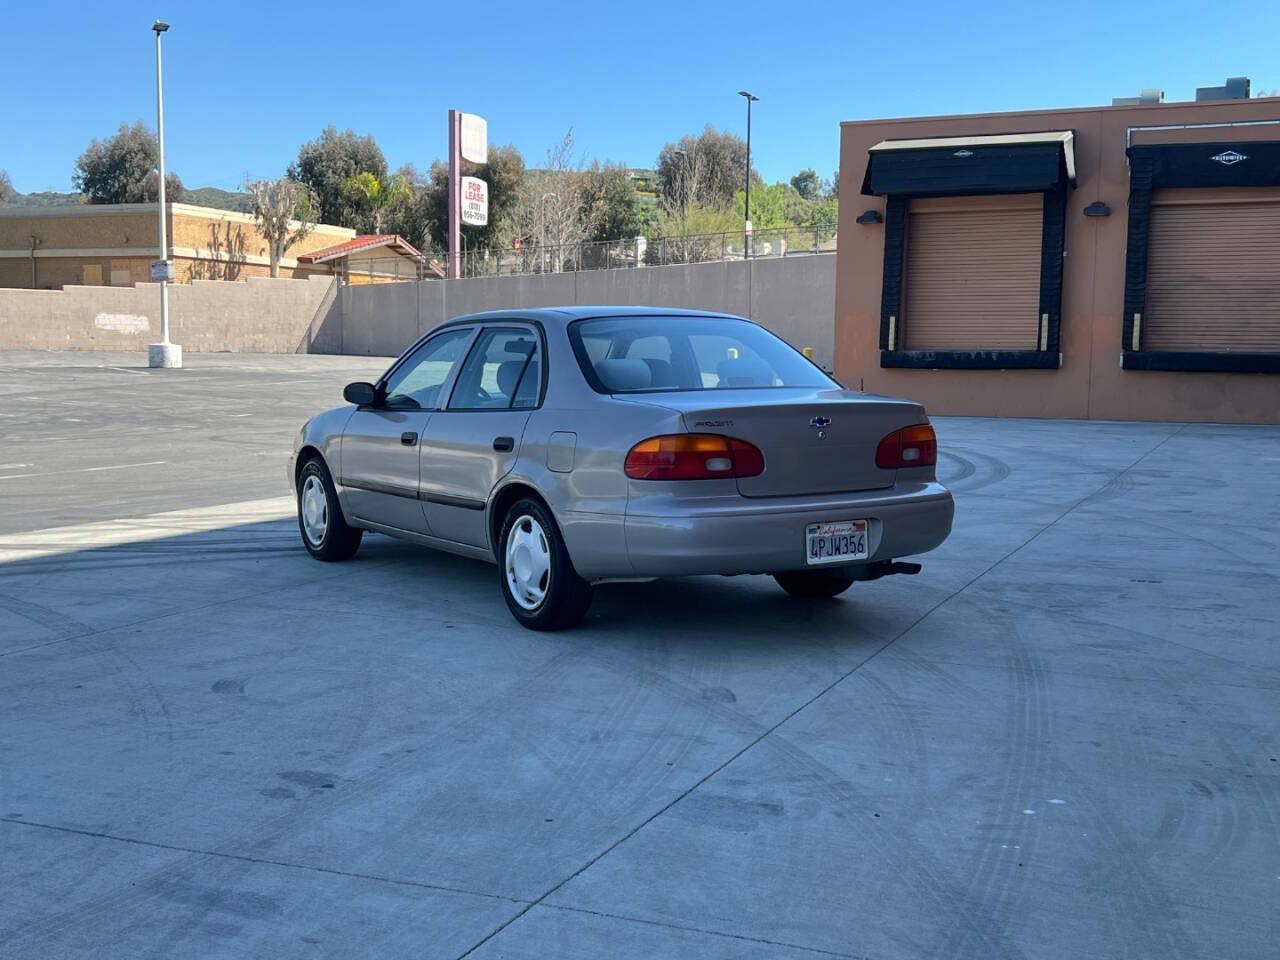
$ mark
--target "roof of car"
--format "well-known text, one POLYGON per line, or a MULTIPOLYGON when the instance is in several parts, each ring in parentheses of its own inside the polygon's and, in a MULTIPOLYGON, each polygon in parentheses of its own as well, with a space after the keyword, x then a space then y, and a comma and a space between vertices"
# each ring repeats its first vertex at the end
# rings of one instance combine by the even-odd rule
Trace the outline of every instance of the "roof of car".
POLYGON ((662 307, 623 305, 567 305, 563 306, 523 309, 495 310, 462 315, 449 319, 449 323, 523 319, 565 324, 580 319, 599 317, 691 316, 733 319, 744 319, 733 314, 673 307, 662 307))

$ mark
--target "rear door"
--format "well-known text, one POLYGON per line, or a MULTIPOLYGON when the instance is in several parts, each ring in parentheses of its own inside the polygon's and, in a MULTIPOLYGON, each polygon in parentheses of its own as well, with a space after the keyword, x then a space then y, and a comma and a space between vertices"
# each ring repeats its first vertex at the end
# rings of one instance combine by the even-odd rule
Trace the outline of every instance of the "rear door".
POLYGON ((489 497, 499 480, 514 467, 529 414, 540 403, 544 378, 543 349, 539 330, 530 324, 506 323, 484 326, 455 379, 447 405, 430 420, 422 440, 420 487, 432 536, 483 548, 488 542, 484 511, 489 497))
POLYGON ((418 533, 427 533, 427 522, 419 498, 419 444, 454 369, 476 332, 474 327, 452 329, 432 337, 390 371, 379 385, 380 403, 359 407, 349 420, 343 432, 340 461, 346 509, 356 518, 418 533))

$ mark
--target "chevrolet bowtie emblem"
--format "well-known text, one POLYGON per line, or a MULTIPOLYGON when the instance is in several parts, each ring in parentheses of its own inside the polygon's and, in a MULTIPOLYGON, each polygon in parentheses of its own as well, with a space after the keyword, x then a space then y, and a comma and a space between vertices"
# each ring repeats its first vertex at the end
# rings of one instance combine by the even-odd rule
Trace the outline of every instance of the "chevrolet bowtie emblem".
POLYGON ((829 426, 832 422, 831 419, 823 416, 815 416, 809 420, 810 426, 821 428, 829 426))

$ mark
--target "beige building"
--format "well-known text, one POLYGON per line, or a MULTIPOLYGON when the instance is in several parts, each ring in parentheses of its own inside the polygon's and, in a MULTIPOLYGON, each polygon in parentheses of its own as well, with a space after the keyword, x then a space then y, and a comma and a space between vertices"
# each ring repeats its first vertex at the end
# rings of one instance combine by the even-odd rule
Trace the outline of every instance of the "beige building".
POLYGON ((378 234, 357 236, 334 245, 297 254, 298 267, 295 276, 316 275, 330 275, 339 277, 344 283, 361 284, 423 279, 443 278, 445 274, 442 266, 426 257, 401 236, 393 234, 378 234))
MULTIPOLYGON (((150 279, 150 262, 158 257, 158 221, 156 204, 125 204, 30 208, 0 207, 0 288, 56 289, 69 285, 127 286, 150 279)), ((271 275, 267 244, 250 216, 237 212, 175 203, 167 205, 167 233, 177 283, 198 279, 237 280, 271 275)), ((357 235, 353 229, 319 224, 306 238, 290 249, 280 265, 280 277, 306 276, 315 270, 299 269, 298 256, 349 241, 357 235)))

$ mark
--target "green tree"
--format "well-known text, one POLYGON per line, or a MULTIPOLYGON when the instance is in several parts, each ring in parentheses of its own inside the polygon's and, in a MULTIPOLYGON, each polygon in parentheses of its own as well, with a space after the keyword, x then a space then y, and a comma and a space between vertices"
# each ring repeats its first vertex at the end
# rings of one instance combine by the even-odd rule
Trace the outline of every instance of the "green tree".
POLYGON ((815 227, 835 229, 838 224, 838 198, 832 197, 821 201, 815 205, 805 225, 815 227))
POLYGON ((398 201, 391 204, 385 213, 384 224, 387 232, 398 234, 424 254, 429 254, 435 247, 432 238, 434 225, 431 189, 431 182, 428 176, 422 174, 411 164, 405 164, 395 175, 404 179, 408 191, 398 201))
MULTIPOLYGON (((788 184, 779 182, 770 186, 752 187, 750 217, 754 230, 786 226, 793 221, 788 213, 794 215, 794 203, 802 199, 796 191, 788 184)), ((735 198, 735 210, 739 217, 745 216, 745 191, 739 191, 735 198)))
MULTIPOLYGON (((657 159, 656 172, 665 203, 682 203, 687 207, 690 203, 713 209, 728 210, 733 209, 735 193, 745 188, 746 143, 743 139, 727 131, 716 131, 709 123, 700 135, 685 135, 677 142, 664 145, 657 159)), ((752 169, 752 189, 762 183, 757 172, 752 169)))
POLYGON ((8 203, 13 197, 17 196, 17 192, 13 186, 7 171, 0 169, 0 204, 8 203))
MULTIPOLYGON (((140 121, 131 126, 123 122, 115 135, 102 141, 94 139, 78 158, 72 184, 93 204, 111 204, 153 202, 158 199, 159 180, 157 171, 159 151, 157 137, 140 121)), ((166 174, 166 202, 182 202, 185 192, 180 179, 175 172, 166 174)))
POLYGON ((407 178, 398 173, 389 175, 380 180, 371 173, 363 172, 349 179, 344 186, 344 194, 362 220, 360 230, 370 229, 375 234, 381 234, 384 220, 391 209, 407 200, 412 192, 407 178))
POLYGON ((301 145, 296 163, 289 164, 287 176, 307 187, 316 198, 319 223, 356 227, 361 217, 346 190, 347 182, 362 173, 369 173, 380 183, 387 175, 387 164, 383 154, 371 135, 359 136, 349 129, 340 133, 330 124, 318 138, 301 145))
MULTIPOLYGON (((479 177, 487 182, 489 193, 489 222, 485 227, 462 226, 468 249, 486 247, 493 249, 506 245, 514 234, 511 219, 517 209, 526 179, 526 170, 523 158, 518 149, 510 144, 502 146, 490 146, 485 164, 462 163, 462 175, 479 177)), ((431 165, 429 183, 425 188, 432 243, 440 250, 448 249, 448 164, 437 161, 431 165)))
POLYGON ((839 192, 839 184, 840 174, 839 169, 833 172, 833 177, 830 183, 830 187, 828 193, 831 198, 838 198, 839 192))
POLYGON ((643 234, 651 219, 641 203, 629 171, 624 165, 607 163, 602 166, 597 160, 585 173, 585 182, 583 186, 584 204, 587 208, 585 220, 593 226, 588 239, 599 241, 629 239, 643 234))
POLYGON ((808 200, 816 200, 820 196, 821 184, 819 176, 814 168, 805 168, 791 178, 790 185, 800 196, 808 200))

